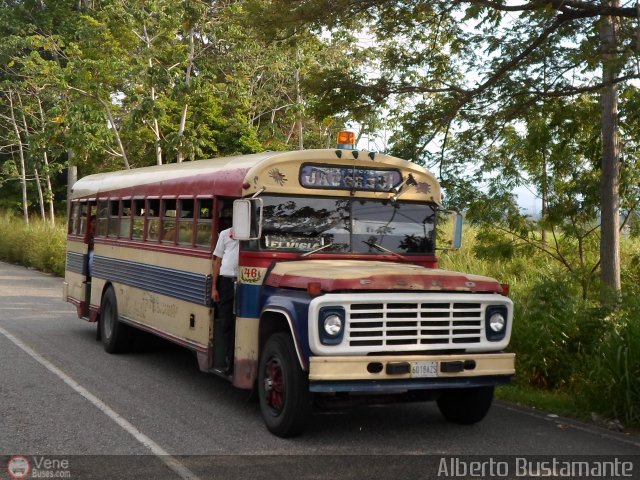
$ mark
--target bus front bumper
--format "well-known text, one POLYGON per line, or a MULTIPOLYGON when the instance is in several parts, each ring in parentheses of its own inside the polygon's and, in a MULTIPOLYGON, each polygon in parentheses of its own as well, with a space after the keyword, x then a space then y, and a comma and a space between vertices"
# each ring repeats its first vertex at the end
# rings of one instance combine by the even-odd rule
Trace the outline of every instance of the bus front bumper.
POLYGON ((434 390, 452 388, 468 388, 508 383, 515 372, 515 353, 476 353, 474 354, 446 355, 362 356, 310 357, 309 370, 310 391, 316 392, 392 393, 410 390, 434 390))

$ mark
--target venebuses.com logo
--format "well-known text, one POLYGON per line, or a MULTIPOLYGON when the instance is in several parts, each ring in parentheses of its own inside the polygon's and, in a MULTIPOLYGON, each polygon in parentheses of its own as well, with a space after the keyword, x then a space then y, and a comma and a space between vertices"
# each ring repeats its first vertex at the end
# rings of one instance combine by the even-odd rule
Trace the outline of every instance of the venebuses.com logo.
POLYGON ((69 459, 65 458, 50 458, 43 456, 20 456, 16 455, 9 458, 7 465, 7 469, 10 479, 40 478, 47 478, 66 479, 71 478, 70 465, 69 459))
POLYGON ((30 464, 27 458, 23 456, 14 456, 9 459, 7 466, 7 469, 9 474, 12 479, 20 479, 27 478, 31 469, 30 464))

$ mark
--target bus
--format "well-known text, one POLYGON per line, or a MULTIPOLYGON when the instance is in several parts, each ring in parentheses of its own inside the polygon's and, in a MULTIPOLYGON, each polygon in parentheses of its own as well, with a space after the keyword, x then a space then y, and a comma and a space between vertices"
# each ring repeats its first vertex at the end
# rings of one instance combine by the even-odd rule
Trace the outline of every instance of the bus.
POLYGON ((360 150, 344 140, 337 148, 269 152, 139 168, 85 176, 72 187, 63 298, 76 306, 78 317, 97 324, 97 336, 109 354, 129 349, 137 329, 149 332, 194 351, 200 370, 227 378, 235 387, 256 393, 267 430, 280 437, 302 434, 314 410, 356 402, 435 401, 445 420, 467 425, 480 421, 491 408, 495 386, 509 382, 515 371, 515 354, 506 352, 513 324, 513 305, 506 286, 491 278, 439 269, 436 253, 436 225, 443 203, 440 186, 433 174, 417 164, 385 154, 360 150), (220 338, 216 305, 212 303, 212 254, 219 232, 231 226, 239 246, 238 274, 235 283, 232 371, 223 371, 213 362, 220 338))

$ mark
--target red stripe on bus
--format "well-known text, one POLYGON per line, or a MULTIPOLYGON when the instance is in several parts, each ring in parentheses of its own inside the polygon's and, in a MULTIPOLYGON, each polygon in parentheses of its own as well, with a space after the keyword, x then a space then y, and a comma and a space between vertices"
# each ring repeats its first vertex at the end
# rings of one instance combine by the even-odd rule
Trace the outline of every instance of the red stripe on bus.
POLYGON ((375 275, 364 278, 351 278, 343 279, 321 278, 308 276, 270 274, 265 281, 266 286, 306 289, 310 282, 320 283, 322 291, 329 292, 344 290, 383 290, 406 291, 447 291, 494 292, 501 293, 501 286, 495 281, 470 281, 463 276, 423 275, 375 275))
MULTIPOLYGON (((188 192, 188 196, 214 196, 241 197, 243 193, 242 186, 248 169, 243 169, 226 170, 187 176, 170 180, 163 180, 158 182, 146 184, 139 184, 134 186, 97 193, 98 198, 116 198, 128 197, 141 198, 149 196, 160 197, 174 197, 183 196, 188 192)), ((96 194, 92 194, 87 198, 96 198, 96 194)))

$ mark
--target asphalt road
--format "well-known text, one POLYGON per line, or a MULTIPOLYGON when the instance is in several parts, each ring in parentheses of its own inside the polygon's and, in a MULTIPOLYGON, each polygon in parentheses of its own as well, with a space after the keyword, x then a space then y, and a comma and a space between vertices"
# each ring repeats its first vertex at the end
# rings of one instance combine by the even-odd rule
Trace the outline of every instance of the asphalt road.
MULTIPOLYGON (((109 356, 95 339, 95 326, 78 319, 74 308, 61 299, 61 279, 0 262, 0 478, 10 478, 26 461, 30 470, 27 478, 182 478, 186 479, 225 478, 459 478, 472 473, 473 461, 485 469, 483 477, 526 478, 535 466, 543 477, 547 466, 560 473, 576 458, 589 462, 589 468, 601 468, 601 460, 618 469, 623 461, 631 462, 631 478, 640 478, 640 436, 615 432, 498 402, 484 421, 474 426, 457 426, 445 422, 433 403, 360 408, 338 412, 315 414, 307 434, 294 439, 281 439, 270 435, 263 425, 257 403, 250 402, 246 393, 214 376, 199 372, 192 353, 161 341, 146 342, 136 353, 109 356)), ((622 470, 611 476, 627 477, 622 470)))

